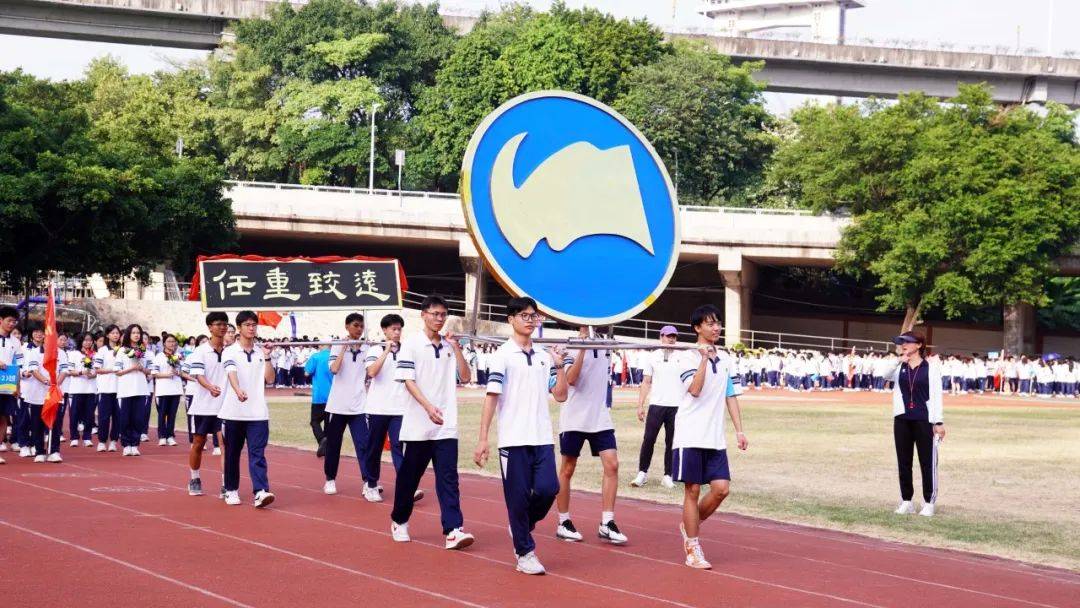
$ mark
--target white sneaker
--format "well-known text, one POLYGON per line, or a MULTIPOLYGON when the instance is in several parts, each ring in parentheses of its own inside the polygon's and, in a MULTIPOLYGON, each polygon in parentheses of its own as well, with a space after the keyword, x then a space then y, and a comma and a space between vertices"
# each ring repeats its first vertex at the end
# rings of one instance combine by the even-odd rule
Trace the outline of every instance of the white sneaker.
POLYGON ((474 543, 475 539, 471 533, 464 532, 462 528, 456 528, 449 533, 446 537, 445 548, 449 550, 460 550, 466 548, 474 543))
POLYGON ((327 495, 333 495, 337 494, 336 484, 335 480, 327 480, 324 484, 323 492, 327 495))
POLYGON ((47 457, 47 462, 52 463, 62 463, 63 460, 59 452, 54 452, 47 457))
POLYGON ((915 509, 913 503, 910 501, 903 501, 899 506, 893 513, 903 515, 908 514, 915 514, 915 509))
POLYGON ((139 456, 141 455, 138 447, 133 445, 130 449, 130 456, 139 456))
POLYGON ((140 442, 145 442, 149 441, 149 436, 145 433, 140 435, 140 442))
POLYGON ((226 492, 225 499, 225 504, 232 506, 241 505, 242 502, 239 496, 238 491, 230 491, 226 492))
POLYGON ((376 488, 371 488, 365 484, 364 488, 362 493, 364 498, 369 502, 375 503, 382 502, 383 498, 376 488))
POLYGON ((546 573, 546 570, 535 554, 535 552, 530 552, 525 555, 517 557, 516 571, 531 575, 542 575, 546 573))
POLYGON ((215 447, 214 449, 213 447, 212 455, 215 456, 220 456, 222 452, 220 447, 215 447))
POLYGON ((392 521, 391 524, 391 531, 392 537, 395 542, 410 542, 411 539, 408 532, 408 524, 398 524, 392 521))
POLYGON ((628 539, 626 535, 621 532, 613 520, 600 525, 598 531, 598 536, 602 539, 606 540, 612 544, 620 545, 626 543, 628 539))
POLYGON ((0 452, 7 452, 9 449, 6 443, 4 443, 0 442, 0 452))
POLYGON ((686 557, 685 564, 691 568, 700 569, 711 569, 711 564, 705 558, 699 542, 684 541, 684 549, 686 553, 686 557))
POLYGON ((34 462, 37 463, 45 463, 47 458, 43 455, 38 455, 34 457, 34 462))
POLYGON ((255 508, 264 508, 273 503, 276 497, 273 493, 265 490, 261 490, 255 494, 254 505, 255 508))
POLYGON ((19 452, 19 456, 22 458, 30 457, 31 456, 31 452, 30 448, 26 446, 22 446, 19 452))
POLYGON ((83 440, 83 447, 91 447, 93 444, 91 440, 83 440))
POLYGON ((421 500, 425 497, 425 493, 423 489, 417 489, 414 493, 413 499, 415 503, 421 500))
POLYGON ((672 477, 669 475, 664 475, 661 481, 661 485, 665 488, 670 489, 676 487, 672 477))
POLYGON ((93 435, 97 435, 98 433, 98 427, 92 427, 91 434, 93 435))
POLYGON ((174 446, 178 445, 174 437, 170 437, 168 438, 167 438, 166 442, 168 446, 174 446))
POLYGON ((70 447, 78 447, 79 445, 79 441, 76 439, 70 441, 70 447))
POLYGON ((117 447, 115 441, 109 441, 107 451, 111 452, 115 452, 117 451, 117 447))
POLYGON ((122 456, 126 457, 131 455, 131 448, 128 446, 124 446, 123 449, 122 456))
POLYGON ((934 503, 925 503, 919 513, 920 516, 929 517, 934 516, 935 511, 935 507, 934 503))
POLYGON ((631 486, 636 487, 643 487, 646 483, 647 477, 647 473, 643 471, 639 471, 634 479, 630 483, 631 486))
POLYGON ((105 452, 106 450, 106 444, 100 441, 97 445, 96 451, 99 452, 105 452))
POLYGON ((556 533, 557 538, 570 542, 577 542, 582 540, 583 536, 576 529, 571 520, 568 519, 564 522, 560 523, 557 528, 556 533))
POLYGON ((161 446, 165 446, 167 443, 166 439, 162 438, 160 438, 158 442, 158 445, 161 446))

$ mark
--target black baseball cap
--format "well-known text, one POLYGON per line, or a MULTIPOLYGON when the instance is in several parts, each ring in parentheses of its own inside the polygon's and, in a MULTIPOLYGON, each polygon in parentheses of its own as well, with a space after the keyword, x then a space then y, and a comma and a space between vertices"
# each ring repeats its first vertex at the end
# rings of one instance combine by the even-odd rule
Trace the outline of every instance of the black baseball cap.
POLYGON ((892 342, 897 345, 906 344, 920 344, 925 345, 925 339, 920 333, 909 331, 901 334, 893 338, 892 342))

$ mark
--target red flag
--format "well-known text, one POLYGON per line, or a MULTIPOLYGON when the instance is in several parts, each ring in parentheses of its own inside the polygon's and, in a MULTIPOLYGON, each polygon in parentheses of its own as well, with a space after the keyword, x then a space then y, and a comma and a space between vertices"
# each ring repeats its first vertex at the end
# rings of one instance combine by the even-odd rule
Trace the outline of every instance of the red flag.
POLYGON ((56 417, 56 413, 63 398, 63 394, 59 386, 57 369, 58 357, 58 336, 56 322, 54 288, 50 281, 48 292, 48 300, 46 305, 45 324, 44 330, 45 334, 43 366, 47 373, 50 381, 50 385, 41 414, 44 424, 51 430, 56 417))
POLYGON ((257 313, 258 317, 258 325, 267 326, 276 329, 282 320, 283 318, 281 314, 271 311, 261 311, 257 313))

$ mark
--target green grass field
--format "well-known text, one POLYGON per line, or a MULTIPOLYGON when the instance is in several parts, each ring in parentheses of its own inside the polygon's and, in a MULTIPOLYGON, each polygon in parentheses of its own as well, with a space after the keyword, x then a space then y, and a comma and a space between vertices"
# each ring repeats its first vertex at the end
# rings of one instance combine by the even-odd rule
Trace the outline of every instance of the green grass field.
MULTIPOLYGON (((949 433, 940 453, 938 515, 932 519, 892 515, 898 499, 888 395, 797 394, 753 391, 741 400, 744 424, 751 444, 748 451, 729 450, 733 479, 731 496, 721 510, 865 534, 905 542, 967 550, 1077 569, 1080 565, 1080 408, 1073 404, 965 397, 945 403, 949 433)), ((657 483, 662 472, 662 436, 655 453, 648 486, 639 490, 628 485, 635 472, 643 425, 636 420, 635 392, 617 390, 614 412, 622 466, 620 495, 672 503, 681 502, 682 486, 667 491, 657 483)), ((272 442, 313 449, 304 397, 277 398, 272 404, 272 442)), ((477 470, 471 461, 480 417, 480 391, 462 390, 459 417, 462 470, 477 470)), ((586 455, 579 462, 574 489, 599 490, 599 460, 586 455)), ((497 459, 491 459, 485 473, 497 476, 497 459)), ((916 464, 916 502, 920 501, 918 468, 916 464)), ((729 445, 734 445, 733 431, 729 427, 729 445)), ((556 405, 551 412, 557 426, 556 405)))

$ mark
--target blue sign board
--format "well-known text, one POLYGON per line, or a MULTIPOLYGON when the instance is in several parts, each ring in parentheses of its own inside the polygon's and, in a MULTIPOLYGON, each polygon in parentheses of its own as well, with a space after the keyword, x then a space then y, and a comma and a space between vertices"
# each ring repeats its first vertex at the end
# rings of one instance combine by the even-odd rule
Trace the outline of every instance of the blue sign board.
POLYGON ((541 91, 516 97, 499 107, 480 124, 469 144, 462 169, 462 198, 467 225, 479 252, 499 282, 513 295, 534 297, 543 312, 562 321, 591 325, 607 325, 630 318, 649 306, 666 287, 678 258, 680 239, 679 213, 675 191, 662 161, 646 138, 618 112, 588 97, 561 91, 541 91))

